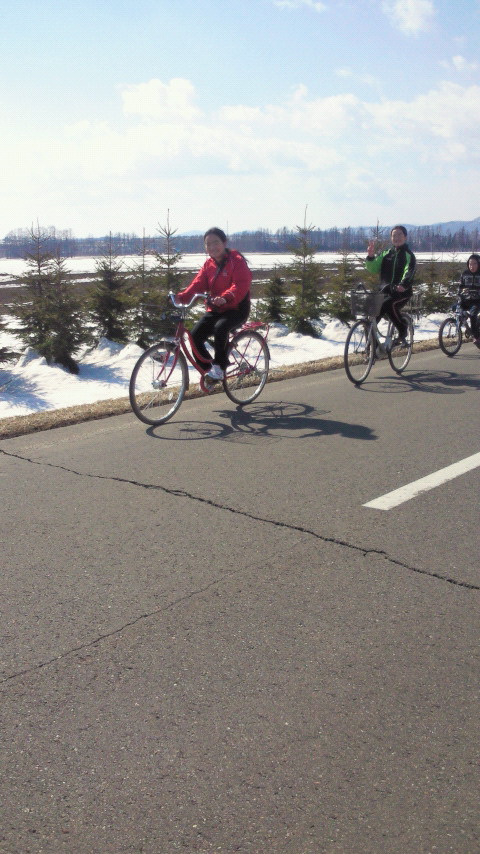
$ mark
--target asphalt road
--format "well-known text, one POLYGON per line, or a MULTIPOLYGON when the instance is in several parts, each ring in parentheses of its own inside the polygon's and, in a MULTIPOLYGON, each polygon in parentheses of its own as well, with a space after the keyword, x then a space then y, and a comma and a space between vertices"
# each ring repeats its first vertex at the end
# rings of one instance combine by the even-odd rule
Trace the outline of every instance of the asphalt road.
POLYGON ((382 361, 362 388, 351 386, 342 370, 269 384, 253 406, 238 411, 223 394, 185 402, 171 423, 149 432, 132 414, 1 441, 3 575, 1 606, 1 854, 141 854, 244 852, 262 854, 474 854, 480 850, 478 804, 478 661, 479 535, 478 468, 387 511, 364 507, 367 502, 478 452, 480 353, 470 344, 452 361, 436 351, 417 354, 401 379, 382 361))

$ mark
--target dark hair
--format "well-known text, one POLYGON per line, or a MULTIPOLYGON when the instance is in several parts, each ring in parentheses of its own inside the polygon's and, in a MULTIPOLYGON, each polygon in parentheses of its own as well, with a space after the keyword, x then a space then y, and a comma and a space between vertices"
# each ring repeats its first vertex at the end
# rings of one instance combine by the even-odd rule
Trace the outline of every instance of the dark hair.
POLYGON ((402 231, 405 237, 407 237, 407 229, 402 225, 395 225, 391 230, 390 234, 392 234, 394 230, 398 229, 402 231))
POLYGON ((208 235, 214 235, 218 237, 222 242, 226 244, 228 239, 223 230, 217 227, 214 227, 207 230, 204 235, 203 239, 204 243, 208 235))
POLYGON ((475 259, 476 260, 479 267, 480 269, 480 255, 476 253, 472 253, 467 260, 467 269, 471 259, 475 259))

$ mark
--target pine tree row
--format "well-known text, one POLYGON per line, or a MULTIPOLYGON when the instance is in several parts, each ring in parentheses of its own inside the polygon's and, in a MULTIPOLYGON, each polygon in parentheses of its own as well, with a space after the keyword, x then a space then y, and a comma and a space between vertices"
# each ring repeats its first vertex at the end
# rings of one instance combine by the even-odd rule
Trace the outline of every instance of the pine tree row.
MULTIPOLYGON (((60 364, 73 373, 78 373, 78 353, 86 347, 93 346, 102 337, 120 343, 134 342, 143 349, 169 331, 169 291, 177 292, 183 287, 185 275, 178 270, 178 263, 182 256, 174 247, 174 234, 167 215, 167 224, 158 228, 163 244, 163 253, 152 249, 144 237, 137 263, 128 269, 109 243, 106 254, 96 262, 96 281, 86 295, 79 296, 71 282, 65 259, 52 255, 46 245, 50 235, 39 226, 31 229, 31 251, 26 255, 27 272, 21 279, 23 298, 7 308, 17 325, 12 330, 26 347, 31 347, 50 364, 60 364)), ((350 319, 350 293, 359 282, 373 286, 373 280, 359 263, 360 259, 347 250, 341 253, 340 262, 329 268, 316 260, 318 247, 314 244, 315 227, 307 223, 305 214, 304 225, 297 226, 295 241, 289 248, 294 257, 292 263, 274 270, 255 309, 256 317, 271 322, 284 323, 290 330, 315 337, 321 334, 320 316, 334 317, 346 324, 350 319)), ((452 256, 452 262, 442 266, 441 276, 434 260, 424 266, 423 303, 425 312, 446 310, 450 300, 446 292, 458 273, 458 264, 452 256)), ((3 346, 0 350, 0 362, 16 356, 3 346)), ((382 235, 377 224, 376 239, 381 242, 382 235)))

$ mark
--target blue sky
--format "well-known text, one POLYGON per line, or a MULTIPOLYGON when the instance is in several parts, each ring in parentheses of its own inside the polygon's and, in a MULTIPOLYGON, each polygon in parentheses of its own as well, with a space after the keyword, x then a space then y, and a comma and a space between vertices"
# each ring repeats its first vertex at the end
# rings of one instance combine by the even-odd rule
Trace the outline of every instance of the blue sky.
POLYGON ((239 0, 41 0, 19 0, 14 4, 3 1, 2 6, 2 49, 0 53, 0 87, 2 112, 0 200, 0 236, 36 222, 81 236, 114 232, 153 233, 170 211, 170 223, 181 232, 218 225, 231 232, 246 229, 291 227, 303 221, 306 206, 308 221, 321 228, 402 222, 424 224, 477 217, 480 155, 480 0, 239 0))

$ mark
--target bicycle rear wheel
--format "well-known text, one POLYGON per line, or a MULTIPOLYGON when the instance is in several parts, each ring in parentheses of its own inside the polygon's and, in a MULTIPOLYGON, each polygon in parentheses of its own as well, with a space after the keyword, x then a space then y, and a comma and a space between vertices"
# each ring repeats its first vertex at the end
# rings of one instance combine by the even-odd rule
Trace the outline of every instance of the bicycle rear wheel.
POLYGON ((344 365, 347 376, 351 382, 357 385, 363 382, 367 377, 371 369, 374 358, 374 348, 370 333, 370 323, 364 320, 359 320, 354 323, 349 332, 346 340, 344 354, 344 365))
MULTIPOLYGON (((402 315, 408 324, 407 331, 405 336, 406 342, 406 346, 399 343, 392 345, 388 352, 388 358, 391 366, 394 371, 399 374, 403 372, 409 363, 412 354, 414 331, 412 319, 406 315, 402 315)), ((392 336, 398 333, 393 324, 389 324, 389 330, 387 334, 392 336)))
POLYGON ((242 330, 234 335, 230 344, 228 354, 229 364, 226 371, 223 386, 226 394, 235 404, 244 405, 253 401, 259 396, 267 380, 269 367, 269 352, 268 347, 263 336, 253 330, 242 330))
POLYGON ((183 399, 187 385, 187 366, 185 357, 176 343, 161 340, 143 353, 134 367, 130 381, 129 392, 131 406, 136 416, 145 423, 154 426, 162 424, 172 417, 179 407, 183 399))
POLYGON ((458 353, 462 344, 462 330, 460 325, 454 317, 450 317, 443 321, 439 329, 439 344, 441 349, 447 356, 452 357, 458 353))

